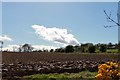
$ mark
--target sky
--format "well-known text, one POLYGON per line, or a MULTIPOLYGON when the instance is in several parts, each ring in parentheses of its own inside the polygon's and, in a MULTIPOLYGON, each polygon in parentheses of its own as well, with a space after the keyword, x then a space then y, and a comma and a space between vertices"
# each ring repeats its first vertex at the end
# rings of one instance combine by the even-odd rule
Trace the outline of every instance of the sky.
POLYGON ((0 35, 2 35, 2 3, 0 1, 0 35))
MULTIPOLYGON (((120 3, 119 1, 118 10, 118 22, 120 25, 120 3)), ((118 41, 120 41, 120 27, 118 27, 118 41)))
POLYGON ((15 2, 3 2, 2 5, 2 35, 1 40, 4 40, 4 49, 15 46, 17 47, 20 45, 27 43, 32 45, 37 48, 44 47, 51 48, 62 47, 70 44, 73 45, 84 43, 110 43, 108 42, 117 43, 118 41, 118 27, 104 28, 105 25, 115 25, 115 24, 111 22, 107 22, 106 16, 103 11, 104 9, 109 14, 110 12, 112 18, 117 21, 117 17, 118 3, 116 2, 58 2, 15 2))
POLYGON ((120 0, 0 0, 3 2, 118 2, 120 0))

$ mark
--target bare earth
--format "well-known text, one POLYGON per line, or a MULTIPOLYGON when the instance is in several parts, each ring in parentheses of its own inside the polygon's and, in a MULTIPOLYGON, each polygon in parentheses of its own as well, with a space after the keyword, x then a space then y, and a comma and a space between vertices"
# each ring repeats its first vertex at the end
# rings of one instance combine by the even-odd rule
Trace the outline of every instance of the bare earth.
POLYGON ((81 54, 67 53, 39 53, 37 52, 25 53, 9 52, 3 52, 2 55, 2 62, 7 64, 10 63, 22 62, 25 63, 31 62, 42 61, 54 61, 52 60, 59 61, 78 61, 82 60, 97 61, 106 61, 111 60, 120 61, 120 54, 102 54, 104 53, 100 54, 95 53, 87 54, 82 53, 84 54, 79 53, 81 54))
POLYGON ((25 76, 27 75, 40 74, 58 73, 62 73, 66 72, 71 73, 77 73, 82 71, 89 70, 91 72, 96 72, 98 71, 98 67, 99 65, 104 63, 108 61, 114 61, 120 63, 120 54, 116 53, 117 54, 112 54, 100 53, 102 54, 93 53, 89 54, 85 53, 81 54, 69 53, 40 53, 36 52, 26 53, 8 52, 3 52, 2 55, 2 76, 4 79, 8 79, 11 80, 13 78, 25 76))

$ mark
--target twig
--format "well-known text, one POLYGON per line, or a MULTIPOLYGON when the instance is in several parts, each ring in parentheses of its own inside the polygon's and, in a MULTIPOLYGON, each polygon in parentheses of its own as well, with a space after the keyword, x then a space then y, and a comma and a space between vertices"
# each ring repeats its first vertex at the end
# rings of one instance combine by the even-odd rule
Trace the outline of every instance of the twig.
POLYGON ((104 11, 104 12, 107 17, 108 22, 113 22, 117 25, 109 26, 104 26, 105 28, 108 27, 120 26, 120 24, 111 18, 111 12, 110 15, 107 14, 105 10, 104 11))

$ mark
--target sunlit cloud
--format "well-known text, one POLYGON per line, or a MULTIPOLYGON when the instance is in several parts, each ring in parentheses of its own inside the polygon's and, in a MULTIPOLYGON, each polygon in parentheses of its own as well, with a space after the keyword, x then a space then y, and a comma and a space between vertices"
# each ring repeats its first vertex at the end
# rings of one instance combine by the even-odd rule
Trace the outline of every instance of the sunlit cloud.
POLYGON ((44 39, 50 41, 54 41, 52 42, 62 44, 67 45, 65 44, 70 45, 74 45, 79 44, 78 40, 75 38, 73 34, 68 33, 68 30, 66 29, 62 29, 54 27, 50 28, 48 28, 44 26, 37 25, 33 25, 32 27, 35 31, 35 33, 44 39))

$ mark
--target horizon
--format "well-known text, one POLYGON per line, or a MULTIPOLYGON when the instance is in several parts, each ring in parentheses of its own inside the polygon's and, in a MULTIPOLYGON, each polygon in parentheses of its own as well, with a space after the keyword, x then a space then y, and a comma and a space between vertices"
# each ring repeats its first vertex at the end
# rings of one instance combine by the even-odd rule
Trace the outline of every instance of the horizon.
POLYGON ((83 2, 75 3, 68 3, 70 2, 62 3, 53 3, 45 2, 47 3, 38 2, 40 3, 33 2, 35 3, 23 3, 6 2, 2 3, 2 34, 1 38, 4 42, 4 48, 10 47, 9 46, 9 45, 13 46, 14 45, 18 46, 26 43, 30 44, 34 46, 41 47, 41 46, 50 48, 51 46, 52 48, 59 47, 63 47, 67 45, 74 45, 83 43, 91 43, 95 44, 100 43, 113 43, 113 44, 118 42, 118 27, 104 28, 105 25, 114 25, 114 23, 111 23, 107 22, 106 16, 103 11, 104 9, 109 14, 111 11, 111 17, 116 21, 117 21, 117 17, 118 3, 116 2, 93 2, 87 3, 89 2, 81 3, 83 2))

